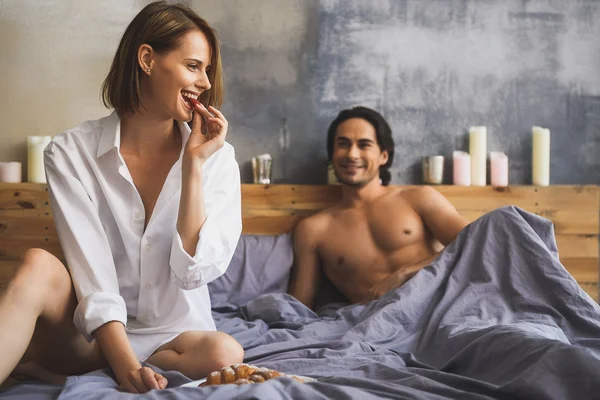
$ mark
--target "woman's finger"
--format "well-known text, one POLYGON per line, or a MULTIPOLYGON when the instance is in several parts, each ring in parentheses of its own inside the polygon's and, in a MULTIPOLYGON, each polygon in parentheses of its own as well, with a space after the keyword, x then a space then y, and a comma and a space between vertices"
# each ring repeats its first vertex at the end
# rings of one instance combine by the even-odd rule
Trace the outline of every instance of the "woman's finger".
POLYGON ((209 118, 207 121, 211 123, 217 124, 218 125, 222 128, 224 128, 228 125, 224 121, 218 118, 214 117, 215 118, 209 118))
POLYGON ((160 374, 156 373, 155 376, 156 379, 160 388, 160 389, 164 389, 167 387, 168 383, 167 379, 160 374))
POLYGON ((225 121, 227 121, 223 114, 217 109, 215 107, 211 106, 209 106, 209 111, 216 115, 217 116, 221 119, 225 121))
POLYGON ((210 140, 220 137, 225 137, 227 133, 227 124, 223 121, 217 118, 212 118, 207 121, 209 128, 206 137, 209 141, 210 140))
POLYGON ((138 392, 139 393, 145 393, 149 390, 145 383, 144 383, 143 379, 139 373, 138 373, 136 377, 131 379, 130 381, 134 386, 138 392))
POLYGON ((215 116, 211 113, 210 113, 202 103, 197 103, 196 108, 197 111, 205 118, 212 118, 215 116))
POLYGON ((128 380, 124 380, 119 387, 119 390, 123 392, 134 393, 140 393, 133 384, 133 383, 128 380))
POLYGON ((155 377, 155 373, 152 369, 147 367, 143 367, 141 371, 141 376, 145 385, 149 390, 154 389, 159 389, 159 385, 155 377))
POLYGON ((192 126, 191 133, 201 135, 202 131, 203 119, 199 112, 194 112, 193 115, 192 126))

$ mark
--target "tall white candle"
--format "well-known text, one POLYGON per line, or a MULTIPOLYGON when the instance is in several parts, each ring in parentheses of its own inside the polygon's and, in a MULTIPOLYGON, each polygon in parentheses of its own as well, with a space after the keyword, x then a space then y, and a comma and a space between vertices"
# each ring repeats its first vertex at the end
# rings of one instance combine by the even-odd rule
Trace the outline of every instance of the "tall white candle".
POLYGON ((469 140, 471 163, 471 185, 476 186, 486 186, 486 140, 487 130, 485 126, 475 126, 470 128, 469 132, 470 136, 469 140))
POLYGON ((532 181, 533 185, 542 186, 548 186, 550 183, 550 130, 541 127, 535 126, 532 129, 532 181))
POLYGON ((27 141, 28 145, 28 181, 36 183, 46 183, 46 179, 44 167, 44 150, 51 140, 51 136, 29 136, 27 141))
POLYGON ((0 182, 9 183, 20 183, 22 180, 22 166, 20 162, 0 162, 0 182))

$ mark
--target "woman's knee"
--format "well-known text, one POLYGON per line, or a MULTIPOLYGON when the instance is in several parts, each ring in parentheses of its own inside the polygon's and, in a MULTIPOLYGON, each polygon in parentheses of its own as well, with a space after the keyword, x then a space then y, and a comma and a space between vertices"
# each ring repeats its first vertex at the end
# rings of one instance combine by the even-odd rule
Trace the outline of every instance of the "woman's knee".
POLYGON ((210 357, 214 364, 214 370, 242 362, 244 357, 244 348, 231 336, 221 332, 215 332, 215 334, 211 341, 211 357, 210 357))
POLYGON ((22 260, 24 264, 31 263, 43 263, 51 260, 54 256, 46 250, 39 248, 29 248, 24 254, 22 260))
POLYGON ((47 291, 68 290, 72 284, 68 272, 62 263, 53 255, 45 250, 34 248, 26 251, 21 264, 15 270, 13 276, 8 284, 8 288, 11 289, 21 295, 30 296, 37 296, 44 295, 47 291))

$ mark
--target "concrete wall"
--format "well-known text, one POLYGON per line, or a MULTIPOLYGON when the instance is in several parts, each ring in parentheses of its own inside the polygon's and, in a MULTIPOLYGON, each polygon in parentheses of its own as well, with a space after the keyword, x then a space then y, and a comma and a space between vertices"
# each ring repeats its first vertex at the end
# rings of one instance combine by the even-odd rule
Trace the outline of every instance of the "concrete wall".
POLYGON ((378 0, 369 5, 361 1, 325 1, 320 4, 319 45, 315 101, 322 117, 318 126, 322 128, 337 109, 359 103, 367 104, 382 111, 393 127, 398 151, 393 174, 395 182, 418 182, 418 157, 424 154, 441 154, 450 156, 453 149, 468 149, 465 130, 472 125, 488 125, 488 149, 507 152, 510 160, 510 177, 512 183, 529 183, 531 178, 531 125, 543 125, 552 131, 551 183, 600 183, 600 18, 600 1, 577 1, 469 1, 465 0, 417 1, 378 0))
MULTIPOLYGON (((600 22, 600 0, 369 0, 188 0, 193 7, 216 27, 222 38, 227 94, 223 111, 230 121, 229 141, 236 147, 244 181, 251 181, 250 157, 265 152, 273 153, 275 182, 322 183, 326 181, 325 130, 339 109, 361 104, 379 109, 390 122, 397 145, 392 183, 419 183, 419 159, 422 154, 442 154, 449 157, 453 149, 467 149, 466 131, 470 125, 488 125, 488 148, 509 153, 511 183, 530 183, 531 125, 542 125, 552 131, 551 183, 600 183, 600 22), (285 118, 288 133, 286 141, 281 133, 285 118)), ((107 114, 99 100, 99 88, 125 26, 147 1, 82 2, 74 0, 0 0, 0 160, 25 159, 25 137, 32 134, 54 134, 83 120, 107 114)))
POLYGON ((26 164, 26 136, 31 135, 53 135, 74 126, 84 120, 102 117, 108 113, 100 101, 100 86, 107 73, 117 46, 125 27, 147 1, 133 1, 109 0, 98 2, 71 0, 0 0, 0 161, 20 161, 26 164))

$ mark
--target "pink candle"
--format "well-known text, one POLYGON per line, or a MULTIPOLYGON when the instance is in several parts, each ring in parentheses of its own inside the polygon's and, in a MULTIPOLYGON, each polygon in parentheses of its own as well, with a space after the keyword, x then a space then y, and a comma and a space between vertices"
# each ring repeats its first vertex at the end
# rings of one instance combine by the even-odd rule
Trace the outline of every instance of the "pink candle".
POLYGON ((467 152, 461 151, 453 151, 453 181, 454 185, 467 186, 471 186, 471 163, 470 156, 467 152))
POLYGON ((0 162, 0 182, 7 183, 22 183, 22 167, 20 162, 0 162))
POLYGON ((508 186, 508 158, 506 154, 502 152, 490 152, 491 176, 491 182, 492 186, 497 187, 504 187, 508 186))

